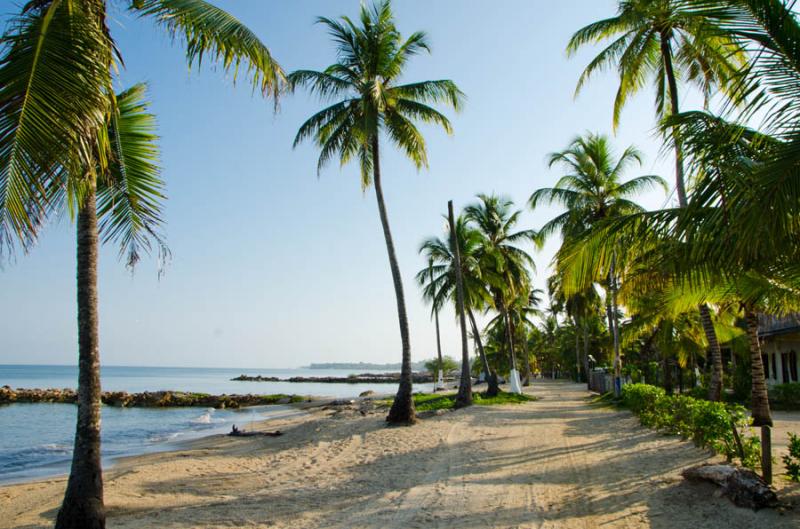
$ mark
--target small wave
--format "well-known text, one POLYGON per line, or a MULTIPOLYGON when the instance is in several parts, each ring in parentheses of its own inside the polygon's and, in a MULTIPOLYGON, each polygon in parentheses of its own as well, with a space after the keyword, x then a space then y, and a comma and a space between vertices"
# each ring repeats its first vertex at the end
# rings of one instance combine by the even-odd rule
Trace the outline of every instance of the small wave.
POLYGON ((227 421, 223 418, 217 418, 213 417, 215 410, 212 408, 208 408, 206 412, 200 416, 190 421, 191 423, 196 424, 214 424, 223 423, 227 421))
POLYGON ((150 435, 149 440, 150 442, 157 443, 166 442, 174 440, 181 435, 181 432, 172 432, 174 433, 158 434, 150 435))

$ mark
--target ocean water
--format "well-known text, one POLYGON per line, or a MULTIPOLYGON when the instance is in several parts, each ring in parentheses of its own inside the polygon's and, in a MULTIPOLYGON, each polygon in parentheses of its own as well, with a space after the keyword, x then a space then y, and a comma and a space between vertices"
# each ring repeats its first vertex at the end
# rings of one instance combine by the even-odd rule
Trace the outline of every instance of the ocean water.
MULTIPOLYGON (((110 466, 117 457, 174 449, 181 442, 212 434, 230 431, 232 424, 246 428, 251 422, 305 413, 288 406, 275 405, 245 408, 240 410, 218 410, 202 408, 119 408, 104 406, 102 412, 102 452, 105 464, 110 466)), ((274 394, 279 393, 342 398, 353 397, 366 390, 389 394, 396 391, 396 384, 332 384, 269 382, 236 382, 229 379, 242 374, 272 376, 284 378, 295 376, 348 376, 350 370, 170 368, 131 367, 110 366, 102 368, 101 381, 104 390, 136 392, 167 390, 202 392, 215 394, 234 393, 274 394)), ((77 408, 70 404, 15 404, 0 406, 0 483, 15 482, 64 474, 69 471, 77 408)), ((16 388, 75 388, 77 383, 77 368, 73 366, 42 366, 0 365, 0 386, 7 385, 16 388)), ((417 389, 430 391, 429 385, 417 385, 417 389)))

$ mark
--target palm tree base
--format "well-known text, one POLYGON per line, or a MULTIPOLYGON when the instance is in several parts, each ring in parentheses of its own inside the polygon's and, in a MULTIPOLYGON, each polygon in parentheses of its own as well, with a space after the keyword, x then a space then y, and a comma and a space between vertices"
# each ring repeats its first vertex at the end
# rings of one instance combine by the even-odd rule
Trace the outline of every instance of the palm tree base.
POLYGON ((85 498, 66 498, 58 513, 55 526, 56 529, 105 529, 106 525, 105 523, 106 519, 104 506, 102 501, 96 498, 85 498))
POLYGON ((501 391, 499 387, 498 381, 496 373, 492 371, 486 380, 487 384, 487 389, 485 393, 486 396, 491 397, 497 396, 501 391))
POLYGON ((518 371, 516 369, 512 369, 510 373, 510 385, 512 393, 521 394, 522 392, 520 379, 518 371))
POLYGON ((402 384, 394 400, 386 419, 387 423, 394 425, 405 425, 410 426, 417 422, 413 400, 410 388, 405 389, 402 384))

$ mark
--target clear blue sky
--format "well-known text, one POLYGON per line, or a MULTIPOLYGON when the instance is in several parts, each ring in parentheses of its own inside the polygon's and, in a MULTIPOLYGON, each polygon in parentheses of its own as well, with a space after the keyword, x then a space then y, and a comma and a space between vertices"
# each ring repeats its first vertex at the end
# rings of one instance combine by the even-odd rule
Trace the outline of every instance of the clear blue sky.
MULTIPOLYGON (((393 290, 373 191, 362 194, 355 168, 332 165, 316 178, 316 149, 310 144, 291 149, 296 129, 321 103, 301 93, 283 98, 277 115, 268 103, 209 66, 188 73, 182 50, 149 21, 135 20, 117 8, 110 26, 126 60, 119 88, 147 80, 162 139, 164 175, 168 185, 167 234, 174 259, 159 281, 155 259, 143 261, 132 277, 111 246, 102 251, 100 273, 102 362, 111 365, 293 367, 315 362, 348 361, 399 362, 400 348, 393 290)), ((386 198, 406 289, 414 361, 434 356, 434 328, 412 277, 426 263, 416 252, 423 238, 441 233, 448 198, 461 208, 479 192, 498 192, 509 196, 522 208, 533 189, 553 184, 560 174, 545 167, 546 154, 564 147, 577 134, 588 130, 611 133, 611 106, 616 87, 614 74, 596 77, 575 101, 572 94, 579 74, 595 50, 587 50, 568 60, 563 49, 575 29, 615 12, 612 0, 557 2, 453 0, 399 0, 394 4, 400 31, 426 30, 431 40, 433 55, 417 57, 408 67, 407 81, 451 77, 469 97, 462 113, 453 116, 454 136, 425 128, 431 168, 420 173, 397 153, 386 149, 383 164, 386 198)), ((76 363, 74 229, 68 218, 52 223, 30 255, 20 255, 0 272, 0 363, 76 363)), ((256 31, 286 70, 323 67, 334 60, 332 45, 314 17, 357 14, 359 1, 218 1, 256 31)), ((660 145, 654 137, 652 91, 646 90, 628 106, 615 140, 620 149, 634 142, 648 155, 641 171, 629 174, 657 173, 673 182, 671 159, 659 155, 660 145)), ((452 313, 442 315, 444 353, 458 355, 460 341, 452 313)), ((536 255, 538 284, 542 287, 557 240, 536 255)), ((557 211, 545 209, 523 215, 524 227, 539 227, 557 211)), ((660 207, 667 198, 659 191, 640 197, 646 207, 660 207)), ((15 12, 16 2, 2 0, 0 14, 15 12)))

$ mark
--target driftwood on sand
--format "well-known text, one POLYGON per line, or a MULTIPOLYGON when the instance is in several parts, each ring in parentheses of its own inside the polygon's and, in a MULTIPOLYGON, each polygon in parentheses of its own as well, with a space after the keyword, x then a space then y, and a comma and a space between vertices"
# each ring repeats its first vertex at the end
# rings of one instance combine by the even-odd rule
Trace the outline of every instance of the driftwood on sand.
POLYGON ((773 489, 759 476, 751 470, 724 464, 707 464, 688 468, 682 472, 684 478, 691 481, 705 481, 713 483, 721 487, 721 494, 727 497, 737 506, 750 508, 756 510, 766 507, 773 507, 777 505, 777 497, 773 489))
POLYGON ((241 430, 235 425, 233 424, 231 432, 227 435, 235 437, 254 437, 258 436, 275 437, 283 435, 283 432, 279 431, 279 430, 271 432, 253 431, 249 431, 241 430))

